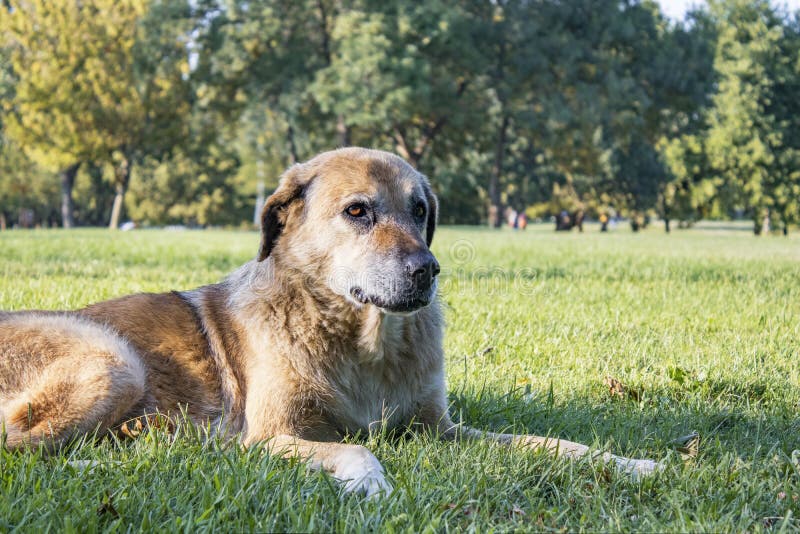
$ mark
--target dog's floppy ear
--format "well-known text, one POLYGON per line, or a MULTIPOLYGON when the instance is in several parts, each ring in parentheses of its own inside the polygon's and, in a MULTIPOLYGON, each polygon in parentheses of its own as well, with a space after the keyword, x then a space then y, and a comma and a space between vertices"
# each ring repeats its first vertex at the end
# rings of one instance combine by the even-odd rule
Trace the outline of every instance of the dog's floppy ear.
POLYGON ((426 230, 426 243, 429 248, 431 244, 437 223, 438 211, 438 201, 427 180, 423 183, 423 187, 428 205, 428 212, 426 230))
POLYGON ((267 199, 261 213, 261 242, 257 259, 260 263, 269 256, 286 223, 288 208, 294 201, 301 200, 310 179, 303 165, 297 164, 289 168, 283 175, 276 190, 267 199))

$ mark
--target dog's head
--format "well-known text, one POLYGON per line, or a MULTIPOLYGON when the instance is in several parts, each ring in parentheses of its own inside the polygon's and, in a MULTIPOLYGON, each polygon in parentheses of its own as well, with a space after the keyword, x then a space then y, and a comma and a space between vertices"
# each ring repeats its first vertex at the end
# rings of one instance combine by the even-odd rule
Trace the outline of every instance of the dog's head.
POLYGON ((277 268, 288 268, 303 274, 310 289, 320 283, 356 306, 373 305, 389 312, 408 313, 425 306, 434 299, 439 265, 429 249, 436 225, 437 201, 426 178, 397 156, 381 151, 356 148, 347 148, 321 154, 306 163, 293 166, 283 175, 277 189, 267 200, 262 213, 262 238, 258 261, 273 255, 277 268))

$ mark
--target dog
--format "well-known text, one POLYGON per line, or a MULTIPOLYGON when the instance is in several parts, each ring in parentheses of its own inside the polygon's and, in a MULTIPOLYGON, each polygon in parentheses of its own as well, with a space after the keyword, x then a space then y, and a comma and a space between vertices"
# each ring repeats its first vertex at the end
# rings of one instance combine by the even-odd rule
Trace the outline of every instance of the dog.
MULTIPOLYGON (((0 422, 7 448, 16 449, 39 444, 54 448, 83 433, 112 429, 125 421, 149 413, 185 414, 193 421, 222 429, 246 446, 262 443, 269 453, 302 458, 340 481, 344 490, 373 496, 392 491, 381 464, 365 446, 341 443, 344 436, 384 428, 411 427, 428 431, 446 440, 483 439, 575 457, 591 454, 587 446, 554 438, 486 432, 454 423, 448 414, 442 341, 444 319, 436 296, 440 266, 429 249, 436 229, 438 202, 427 179, 399 157, 376 149, 346 148, 324 153, 288 169, 262 210, 261 244, 256 257, 222 282, 189 291, 128 296, 65 312, 26 311, 0 314, 0 422)), ((628 459, 606 453, 595 456, 637 476, 660 469, 657 461, 628 459)))

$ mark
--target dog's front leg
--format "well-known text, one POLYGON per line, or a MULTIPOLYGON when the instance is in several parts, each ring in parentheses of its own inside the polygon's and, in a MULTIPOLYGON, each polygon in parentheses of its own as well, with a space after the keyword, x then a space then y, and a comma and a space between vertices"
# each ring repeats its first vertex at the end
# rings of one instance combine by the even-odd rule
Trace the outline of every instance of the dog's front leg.
POLYGON ((446 410, 428 410, 418 414, 418 421, 431 430, 435 431, 442 439, 454 441, 459 440, 475 441, 480 440, 488 440, 508 446, 518 446, 531 449, 543 449, 557 456, 563 456, 569 458, 580 458, 588 455, 611 464, 635 478, 651 474, 662 469, 664 465, 658 462, 647 459, 631 459, 598 451, 593 451, 586 445, 561 439, 531 435, 520 435, 489 432, 453 423, 447 414, 446 410))
POLYGON ((335 479, 342 483, 345 492, 356 492, 363 493, 368 497, 373 497, 383 493, 388 495, 392 490, 390 483, 386 480, 383 467, 372 453, 365 447, 357 445, 329 442, 312 441, 289 435, 278 435, 266 441, 267 449, 274 454, 280 454, 286 457, 298 457, 308 460, 311 467, 317 469, 321 469, 332 475, 335 479))
POLYGON ((488 432, 461 425, 450 424, 447 429, 442 429, 440 434, 444 439, 453 440, 477 440, 486 439, 507 445, 523 447, 533 449, 544 449, 555 455, 574 459, 589 455, 606 463, 612 464, 622 471, 630 474, 635 478, 651 474, 663 468, 663 465, 658 462, 647 459, 632 459, 598 451, 593 451, 586 445, 556 438, 544 437, 532 435, 519 435, 488 432))

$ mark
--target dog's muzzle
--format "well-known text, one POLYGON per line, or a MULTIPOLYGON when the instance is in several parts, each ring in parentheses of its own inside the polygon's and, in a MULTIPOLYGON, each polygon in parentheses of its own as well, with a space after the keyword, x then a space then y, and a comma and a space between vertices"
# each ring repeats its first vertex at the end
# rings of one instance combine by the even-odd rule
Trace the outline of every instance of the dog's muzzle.
POLYGON ((429 304, 435 295, 436 287, 436 278, 440 271, 440 267, 433 254, 425 250, 410 254, 403 260, 402 271, 399 275, 391 273, 380 273, 378 283, 369 285, 373 286, 371 290, 365 287, 357 286, 352 287, 350 291, 352 297, 357 301, 363 304, 372 304, 387 311, 398 313, 405 313, 412 312, 429 304))

